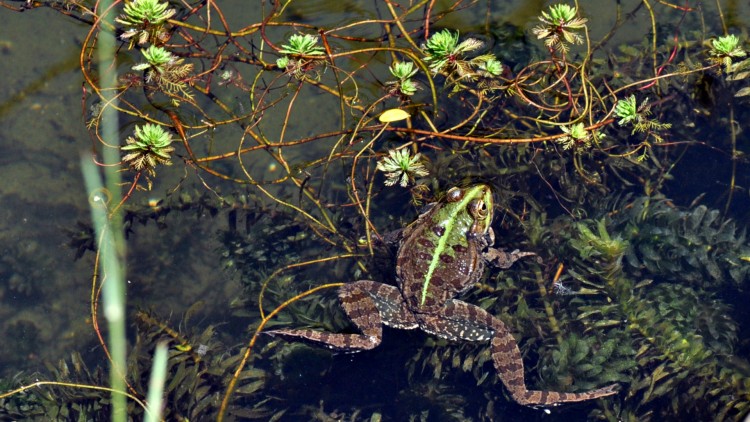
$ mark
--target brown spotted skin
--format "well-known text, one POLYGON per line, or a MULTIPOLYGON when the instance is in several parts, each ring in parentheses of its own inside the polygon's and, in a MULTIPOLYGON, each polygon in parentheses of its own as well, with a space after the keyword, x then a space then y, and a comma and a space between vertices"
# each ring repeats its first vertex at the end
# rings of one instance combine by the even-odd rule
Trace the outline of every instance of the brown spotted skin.
POLYGON ((436 214, 442 209, 438 205, 433 207, 404 229, 403 238, 397 256, 396 269, 399 287, 407 301, 409 308, 416 312, 437 312, 446 301, 462 293, 478 281, 483 274, 485 265, 481 252, 486 243, 483 236, 467 236, 469 223, 462 223, 465 227, 458 227, 453 234, 446 233, 441 225, 430 224, 437 218, 436 214), (428 271, 433 252, 441 235, 455 237, 447 240, 450 245, 445 252, 439 255, 440 263, 434 270, 424 303, 421 303, 423 285, 422 281, 428 271))
POLYGON ((380 344, 382 337, 382 324, 401 329, 421 329, 442 338, 458 341, 489 341, 494 365, 501 380, 514 400, 520 404, 532 406, 550 406, 562 403, 582 401, 617 394, 617 384, 581 393, 527 390, 524 378, 524 366, 516 341, 503 322, 479 307, 454 299, 480 279, 487 261, 501 268, 509 268, 516 260, 534 253, 516 251, 509 253, 489 248, 495 239, 490 228, 491 216, 482 210, 492 210, 492 201, 488 186, 479 185, 459 190, 451 189, 443 202, 435 204, 404 230, 397 258, 398 287, 367 280, 356 281, 340 287, 339 294, 343 309, 363 334, 337 334, 308 330, 276 330, 268 333, 291 339, 310 342, 340 351, 351 352, 371 349, 380 344))
POLYGON ((372 349, 380 344, 382 337, 382 324, 396 328, 405 329, 413 329, 419 327, 412 313, 404 306, 400 291, 396 287, 368 280, 361 280, 346 284, 339 289, 339 298, 346 313, 363 334, 337 334, 311 330, 290 330, 284 329, 267 332, 269 334, 311 342, 339 351, 352 352, 372 349))

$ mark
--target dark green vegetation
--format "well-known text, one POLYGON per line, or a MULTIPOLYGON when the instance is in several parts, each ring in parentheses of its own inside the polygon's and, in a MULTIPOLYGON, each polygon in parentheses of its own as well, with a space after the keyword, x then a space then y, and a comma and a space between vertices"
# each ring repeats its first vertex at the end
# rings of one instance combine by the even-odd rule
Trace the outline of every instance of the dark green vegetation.
MULTIPOLYGON (((494 374, 487 345, 449 343, 420 333, 389 330, 377 351, 344 356, 258 337, 247 364, 237 376, 237 389, 226 391, 256 328, 303 326, 339 332, 349 327, 331 290, 296 300, 271 319, 265 317, 282 303, 321 284, 365 279, 392 283, 393 255, 379 239, 411 222, 421 207, 454 185, 483 181, 495 188, 497 246, 536 252, 542 260, 521 262, 509 271, 491 271, 463 300, 480 306, 505 321, 517 334, 531 387, 578 392, 617 381, 623 387, 619 395, 591 403, 550 409, 567 417, 607 420, 740 420, 750 412, 750 377, 747 302, 750 244, 745 235, 750 181, 744 123, 748 121, 746 41, 726 35, 740 32, 737 11, 645 1, 579 2, 578 7, 519 9, 513 15, 483 3, 464 9, 465 4, 359 2, 350 5, 356 13, 309 20, 308 2, 266 3, 261 15, 234 21, 229 5, 197 2, 190 11, 178 3, 150 2, 152 20, 130 19, 117 6, 119 50, 121 142, 132 139, 123 156, 129 192, 123 206, 126 228, 133 234, 155 221, 164 233, 191 231, 191 224, 174 225, 173 214, 202 216, 196 224, 230 223, 219 233, 221 260, 214 268, 241 281, 244 294, 230 302, 206 305, 232 314, 232 320, 170 319, 167 313, 130 310, 132 341, 127 378, 133 396, 142 400, 154 344, 167 339, 171 348, 165 418, 216 419, 227 395, 226 415, 259 420, 488 420, 549 419, 540 410, 520 409, 508 399, 494 374), (393 107, 407 111, 410 121, 382 124, 377 116, 393 107), (165 202, 146 205, 146 195, 164 192, 165 202), (168 187, 159 184, 166 175, 181 179, 168 187)), ((37 378, 73 382, 80 386, 45 386, 0 398, 0 416, 96 419, 108 414, 109 393, 84 387, 108 385, 102 371, 75 352, 40 375, 21 374, 3 381, 3 393, 37 378)), ((92 35, 82 49, 82 71, 89 83, 90 129, 96 140, 100 109, 90 62, 100 28, 86 12, 90 2, 5 2, 7 7, 51 7, 91 26, 92 35)), ((82 255, 93 246, 90 231, 71 222, 72 243, 82 255)), ((4 256, 0 273, 15 274, 30 263, 4 256)), ((5 290, 26 295, 36 287, 17 277, 5 290)), ((5 334, 35 329, 16 322, 5 334)), ((140 418, 141 406, 129 400, 132 417, 140 418)), ((32 341, 19 348, 27 354, 35 347, 32 341)), ((114 143, 99 139, 98 151, 114 143)), ((216 276, 196 283, 221 283, 216 276)))

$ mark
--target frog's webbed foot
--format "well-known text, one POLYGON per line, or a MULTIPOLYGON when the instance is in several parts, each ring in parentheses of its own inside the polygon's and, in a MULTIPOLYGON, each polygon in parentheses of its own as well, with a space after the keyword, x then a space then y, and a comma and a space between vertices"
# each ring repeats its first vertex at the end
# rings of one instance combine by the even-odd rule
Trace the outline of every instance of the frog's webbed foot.
POLYGON ((522 405, 533 406, 553 406, 561 403, 582 401, 616 394, 619 385, 615 384, 594 390, 578 393, 572 393, 536 390, 528 390, 525 385, 524 374, 524 364, 516 341, 503 322, 481 308, 458 300, 449 300, 439 314, 431 316, 420 322, 424 330, 452 340, 460 339, 472 341, 479 341, 491 339, 491 354, 499 377, 515 401, 522 405))
POLYGON ((339 289, 339 298, 346 313, 363 334, 338 334, 306 329, 299 330, 285 329, 270 331, 265 333, 270 335, 279 336, 288 340, 300 340, 305 342, 324 346, 338 351, 353 352, 371 349, 379 345, 382 339, 382 324, 405 329, 416 328, 417 324, 411 312, 406 308, 400 293, 396 287, 368 280, 363 280, 346 284, 339 289))
POLYGON ((489 248, 483 254, 484 259, 490 264, 501 269, 508 269, 519 259, 530 256, 536 256, 536 253, 530 252, 524 252, 517 250, 517 249, 510 253, 503 250, 493 248, 489 248))

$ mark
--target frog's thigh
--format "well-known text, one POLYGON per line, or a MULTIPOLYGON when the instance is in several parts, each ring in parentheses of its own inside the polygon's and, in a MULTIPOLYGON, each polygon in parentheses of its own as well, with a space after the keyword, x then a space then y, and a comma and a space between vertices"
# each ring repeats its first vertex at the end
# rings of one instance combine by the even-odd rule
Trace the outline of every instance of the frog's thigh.
POLYGON ((401 296, 396 288, 367 280, 346 284, 339 289, 339 297, 343 307, 347 314, 363 334, 340 334, 324 332, 308 329, 284 329, 267 332, 269 334, 320 345, 339 351, 352 352, 371 349, 380 344, 382 337, 382 323, 399 326, 409 326, 409 316, 412 321, 411 325, 417 326, 409 312, 408 316, 402 315, 405 310, 404 306, 399 303, 401 296))
POLYGON ((350 319, 367 335, 374 335, 374 327, 378 331, 377 335, 381 336, 381 323, 395 328, 406 329, 415 329, 418 325, 413 315, 407 308, 400 292, 396 287, 368 280, 361 280, 346 284, 339 289, 339 296, 343 307, 350 319))
POLYGON ((464 302, 452 299, 447 301, 439 313, 424 318, 421 325, 423 330, 437 336, 451 340, 482 341, 488 341, 499 331, 503 334, 510 335, 502 322, 481 308, 464 302))

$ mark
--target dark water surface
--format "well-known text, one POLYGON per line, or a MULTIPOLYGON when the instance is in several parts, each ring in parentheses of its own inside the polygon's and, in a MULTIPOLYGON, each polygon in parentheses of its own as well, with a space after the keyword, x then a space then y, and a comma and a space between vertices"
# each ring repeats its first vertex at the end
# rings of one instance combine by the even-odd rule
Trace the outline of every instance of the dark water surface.
MULTIPOLYGON (((51 379, 47 364, 54 367, 77 351, 91 367, 106 364, 92 328, 90 303, 94 254, 90 250, 76 260, 77 249, 68 246, 72 233, 84 233, 90 212, 79 169, 80 156, 90 151, 93 139, 85 127, 88 104, 82 106, 83 80, 79 66, 80 47, 89 27, 50 9, 42 8, 19 13, 0 8, 0 70, 4 80, 0 87, 0 317, 0 377, 7 380, 21 373, 41 379, 51 379)), ((450 381, 468 396, 459 398, 461 391, 431 390, 427 382, 410 391, 403 369, 428 339, 426 335, 387 330, 383 344, 375 351, 354 355, 336 355, 304 349, 279 353, 265 351, 258 367, 276 375, 268 397, 272 406, 306 409, 289 414, 281 420, 335 420, 337 416, 352 420, 442 420, 479 420, 474 414, 495 415, 496 420, 582 420, 596 405, 582 404, 548 415, 541 410, 522 409, 513 405, 491 411, 485 409, 489 387, 477 384, 471 374, 459 373, 450 381), (467 412, 439 413, 452 400, 467 412)), ((198 208, 170 215, 156 224, 135 225, 129 236, 128 303, 132 309, 152 310, 175 328, 189 308, 194 329, 215 325, 228 354, 234 353, 250 339, 247 328, 258 304, 235 304, 243 289, 241 269, 226 270, 230 244, 226 232, 234 222, 228 212, 198 208)), ((744 230, 750 217, 750 167, 744 158, 733 171, 725 147, 688 149, 663 190, 682 208, 703 193, 705 206, 724 211, 733 172, 737 188, 727 213, 744 230)), ((528 31, 545 1, 482 2, 439 23, 441 27, 460 28, 463 33, 481 33, 490 20, 511 23, 528 31), (487 2, 497 9, 488 19, 487 2)), ((748 116, 747 101, 714 97, 700 114, 685 117, 684 124, 694 128, 694 139, 668 139, 710 143, 730 136, 729 127, 715 122, 732 101, 738 129, 735 149, 746 154, 750 146, 744 126, 748 116)), ((349 1, 343 13, 340 1, 291 2, 287 14, 313 26, 328 27, 359 19, 382 17, 384 5, 349 1)), ((715 296, 728 304, 739 327, 738 356, 726 358, 747 379, 747 335, 750 330, 746 279, 742 291, 722 290, 715 296)), ((151 192, 138 192, 131 201, 141 204, 162 199, 179 183, 192 196, 205 192, 202 181, 190 171, 184 172, 180 163, 170 171, 161 170, 151 192)), ((590 21, 591 38, 598 41, 614 23, 613 1, 580 1, 590 21)), ((259 21, 261 2, 235 2, 221 3, 231 28, 259 21)), ((630 29, 618 31, 611 45, 637 44, 649 36, 649 18, 642 6, 630 29)), ((714 3, 705 5, 705 21, 690 17, 680 28, 680 37, 702 31, 712 34, 721 29, 714 3)), ((724 1, 724 10, 740 38, 748 36, 735 28, 748 21, 749 4, 724 1)), ((320 272, 325 282, 348 281, 362 276, 355 266, 344 265, 320 272)), ((308 99, 310 106, 298 107, 300 121, 324 120, 328 105, 308 99)), ((666 22, 662 32, 670 37, 681 14, 661 5, 656 15, 666 22)), ((298 235, 292 227, 279 238, 252 239, 251 242, 275 244, 298 235)), ((262 257, 263 271, 274 271, 274 261, 287 262, 276 256, 262 257)), ((305 136, 310 128, 291 126, 289 139, 305 136)), ((276 177, 266 162, 254 163, 254 169, 268 169, 269 178, 276 177)), ((278 223, 256 219, 271 226, 272 236, 280 236, 278 223)), ((527 375, 527 382, 536 382, 539 372, 533 369, 527 375)), ((238 97, 232 107, 246 108, 248 101, 238 97)), ((623 10, 632 10, 638 1, 623 1, 623 10)), ((324 304, 337 306, 332 294, 327 295, 324 304)), ((421 365, 424 374, 434 370, 430 365, 421 365)), ((231 188, 212 180, 213 187, 231 188)), ((268 116, 268 124, 281 116, 268 116)))

